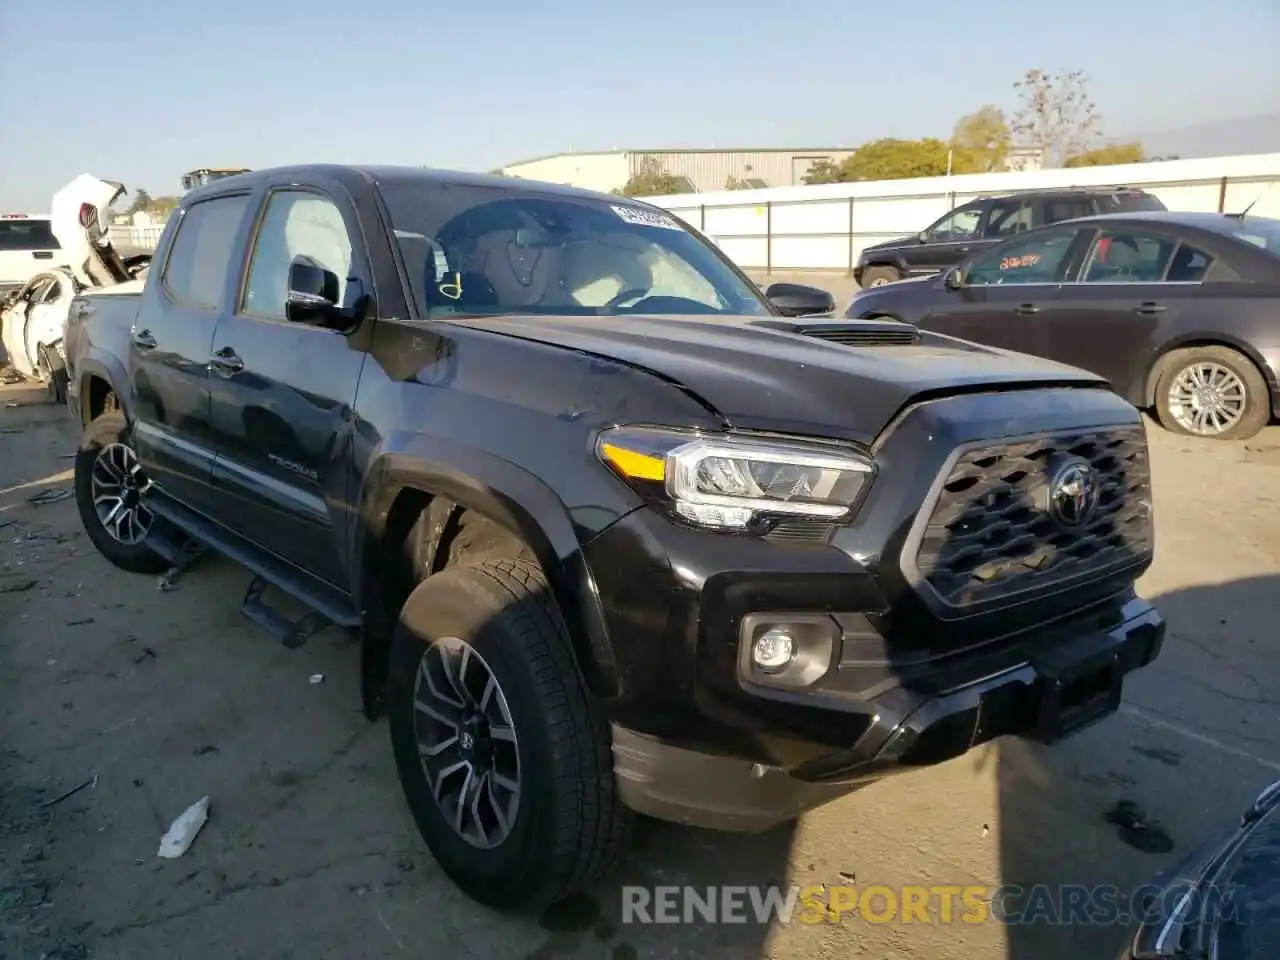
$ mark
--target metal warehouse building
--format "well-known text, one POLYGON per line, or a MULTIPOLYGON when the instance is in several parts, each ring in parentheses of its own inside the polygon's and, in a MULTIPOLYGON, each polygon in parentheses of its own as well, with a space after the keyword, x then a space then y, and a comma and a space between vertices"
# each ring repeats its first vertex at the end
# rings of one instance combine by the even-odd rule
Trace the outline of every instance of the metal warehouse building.
POLYGON ((502 169, 506 175, 580 187, 605 192, 622 187, 650 158, 657 161, 668 174, 687 180, 690 192, 722 191, 731 179, 755 188, 801 185, 808 170, 819 160, 839 163, 854 151, 850 147, 827 147, 823 148, 798 148, 635 150, 619 150, 551 155, 514 163, 502 169))

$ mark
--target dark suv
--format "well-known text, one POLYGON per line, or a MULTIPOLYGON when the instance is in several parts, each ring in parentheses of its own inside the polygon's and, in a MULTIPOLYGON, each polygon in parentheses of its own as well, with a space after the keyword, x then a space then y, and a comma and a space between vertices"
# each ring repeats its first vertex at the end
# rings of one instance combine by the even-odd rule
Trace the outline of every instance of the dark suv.
POLYGON ((420 830, 445 871, 476 899, 502 907, 551 900, 591 881, 619 854, 631 811, 725 830, 763 830, 892 771, 940 762, 1005 733, 1055 741, 1116 710, 1124 677, 1158 655, 1165 624, 1133 587, 1153 557, 1147 442, 1139 413, 1092 373, 886 323, 799 317, 832 308, 829 295, 792 287, 761 292, 710 243, 662 210, 636 201, 515 179, 401 169, 322 166, 255 171, 189 192, 167 225, 142 294, 86 295, 72 305, 67 336, 72 410, 85 428, 75 467, 76 500, 90 540, 124 570, 162 572, 212 547, 253 571, 243 612, 291 648, 331 622, 359 639, 367 714, 386 711, 399 777, 420 830), (313 610, 289 620, 275 598, 284 592, 313 610))
POLYGON ((864 248, 853 273, 859 287, 872 287, 910 277, 934 274, 953 266, 973 253, 1035 227, 1094 214, 1167 209, 1158 198, 1141 190, 1127 187, 1084 187, 1027 192, 1000 197, 982 197, 957 207, 918 234, 886 241, 864 248))

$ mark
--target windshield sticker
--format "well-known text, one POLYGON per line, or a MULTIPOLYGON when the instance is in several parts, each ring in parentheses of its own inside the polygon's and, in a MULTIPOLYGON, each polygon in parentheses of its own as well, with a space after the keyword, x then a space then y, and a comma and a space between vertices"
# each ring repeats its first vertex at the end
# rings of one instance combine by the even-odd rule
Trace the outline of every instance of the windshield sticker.
POLYGON ((624 221, 639 226, 655 227, 679 231, 683 230, 675 221, 661 213, 638 207, 619 205, 610 205, 614 212, 624 221))
POLYGON ((452 282, 441 282, 437 287, 439 293, 444 296, 455 301, 460 299, 462 295, 462 289, 461 274, 454 272, 452 282))
POLYGON ((1018 269, 1033 266, 1041 260, 1040 254, 1028 254, 1023 256, 1006 257, 1000 261, 1000 270, 1018 269))

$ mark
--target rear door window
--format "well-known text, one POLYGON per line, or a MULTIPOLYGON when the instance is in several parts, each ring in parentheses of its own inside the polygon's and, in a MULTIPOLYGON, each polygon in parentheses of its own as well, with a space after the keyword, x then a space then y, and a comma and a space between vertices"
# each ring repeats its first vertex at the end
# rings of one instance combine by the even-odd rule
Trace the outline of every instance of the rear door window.
POLYGON ((1164 279, 1178 245, 1178 240, 1143 231, 1113 229, 1100 231, 1085 261, 1080 280, 1087 283, 1158 283, 1164 279))
POLYGON ((983 236, 988 239, 1003 239, 1012 237, 1031 228, 1032 224, 1032 205, 1026 200, 997 200, 992 203, 983 231, 983 236))
POLYGON ((1050 224, 1092 215, 1094 211, 1092 205, 1084 199, 1047 199, 1043 201, 1045 223, 1050 224))
POLYGON ((60 245, 52 232, 49 220, 37 218, 0 219, 0 251, 60 250, 60 245))
POLYGON ((230 264, 236 251, 236 238, 249 201, 247 194, 206 199, 192 205, 183 213, 165 265, 162 280, 165 290, 180 305, 197 309, 214 310, 220 306, 230 264))

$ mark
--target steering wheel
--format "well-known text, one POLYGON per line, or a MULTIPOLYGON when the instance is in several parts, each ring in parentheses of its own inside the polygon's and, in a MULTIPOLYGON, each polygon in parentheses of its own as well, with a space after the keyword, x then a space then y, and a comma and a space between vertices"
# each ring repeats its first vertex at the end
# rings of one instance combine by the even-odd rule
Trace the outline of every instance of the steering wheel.
POLYGON ((648 293, 648 289, 638 288, 629 288, 620 292, 610 299, 604 306, 605 309, 614 309, 629 300, 634 300, 643 297, 648 293))

